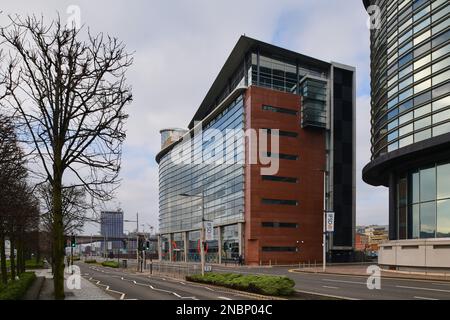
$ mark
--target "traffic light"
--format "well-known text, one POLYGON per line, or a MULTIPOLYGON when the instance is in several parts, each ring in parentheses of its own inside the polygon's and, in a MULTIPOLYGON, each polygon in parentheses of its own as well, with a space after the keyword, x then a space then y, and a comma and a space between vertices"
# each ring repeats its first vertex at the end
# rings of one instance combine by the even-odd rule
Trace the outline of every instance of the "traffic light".
POLYGON ((75 236, 71 236, 71 247, 73 248, 77 247, 75 246, 77 245, 75 236))
POLYGON ((146 247, 145 245, 147 251, 148 250, 150 249, 150 241, 146 241, 146 247))
POLYGON ((126 249, 127 247, 127 240, 123 239, 122 241, 123 249, 126 249))
POLYGON ((140 238, 138 240, 138 249, 139 251, 143 251, 144 250, 143 245, 144 247, 144 239, 140 238))

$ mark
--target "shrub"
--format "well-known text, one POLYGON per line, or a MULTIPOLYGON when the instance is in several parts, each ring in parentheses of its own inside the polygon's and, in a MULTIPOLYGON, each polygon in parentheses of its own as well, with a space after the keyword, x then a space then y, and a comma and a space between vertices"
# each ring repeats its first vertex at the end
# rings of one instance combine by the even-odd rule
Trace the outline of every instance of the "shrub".
POLYGON ((90 264, 95 264, 98 262, 94 259, 90 260, 85 260, 85 263, 90 264))
POLYGON ((277 296, 288 296, 294 293, 295 282, 290 278, 282 276, 260 275, 221 274, 213 273, 209 273, 204 276, 196 275, 186 277, 187 280, 197 282, 216 285, 244 291, 266 295, 277 296))
POLYGON ((35 260, 37 259, 26 260, 25 265, 26 269, 43 269, 44 267, 44 263, 42 259, 38 261, 39 260, 35 260))
POLYGON ((119 268, 119 263, 115 261, 106 261, 102 263, 102 266, 107 267, 115 268, 119 268))
POLYGON ((35 273, 27 272, 29 273, 24 273, 19 276, 19 280, 11 281, 5 286, 0 287, 0 300, 18 300, 22 298, 25 294, 36 278, 35 273))

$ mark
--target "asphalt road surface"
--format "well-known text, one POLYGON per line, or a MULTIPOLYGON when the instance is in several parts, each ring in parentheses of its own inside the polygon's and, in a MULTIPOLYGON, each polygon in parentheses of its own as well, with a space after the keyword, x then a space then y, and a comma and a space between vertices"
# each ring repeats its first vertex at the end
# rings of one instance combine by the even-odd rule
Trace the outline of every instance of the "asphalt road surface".
POLYGON ((426 280, 396 279, 382 277, 380 282, 381 286, 380 290, 375 289, 371 290, 367 288, 367 280, 369 276, 355 276, 307 273, 299 273, 289 272, 290 268, 283 267, 263 268, 241 269, 237 270, 232 268, 220 267, 214 267, 213 272, 232 272, 246 274, 261 274, 284 275, 289 277, 296 282, 295 290, 300 291, 323 294, 350 299, 373 300, 450 300, 450 282, 426 280))
POLYGON ((200 285, 188 283, 181 280, 176 280, 158 276, 138 275, 109 268, 79 263, 78 266, 80 267, 82 276, 90 281, 104 289, 109 288, 105 291, 117 299, 128 300, 184 300, 188 301, 197 300, 247 300, 252 299, 247 296, 215 289, 200 285))

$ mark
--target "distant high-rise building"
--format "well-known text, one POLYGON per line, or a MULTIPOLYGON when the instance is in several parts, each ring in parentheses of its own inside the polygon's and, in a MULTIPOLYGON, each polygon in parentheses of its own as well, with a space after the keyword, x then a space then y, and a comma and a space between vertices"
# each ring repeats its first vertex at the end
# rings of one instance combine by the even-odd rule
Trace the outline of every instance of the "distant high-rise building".
POLYGON ((363 180, 372 186, 384 186, 389 188, 389 238, 391 242, 381 246, 379 263, 385 265, 435 267, 450 267, 450 71, 450 4, 449 0, 363 0, 365 6, 375 22, 371 31, 371 91, 372 156, 371 161, 363 170, 363 180))
MULTIPOLYGON (((115 249, 124 247, 122 241, 110 241, 107 239, 115 238, 119 238, 123 237, 123 224, 124 216, 122 211, 101 211, 101 235, 106 238, 107 243, 110 242, 112 243, 111 249, 115 249)), ((102 244, 102 250, 104 250, 104 246, 102 244)))

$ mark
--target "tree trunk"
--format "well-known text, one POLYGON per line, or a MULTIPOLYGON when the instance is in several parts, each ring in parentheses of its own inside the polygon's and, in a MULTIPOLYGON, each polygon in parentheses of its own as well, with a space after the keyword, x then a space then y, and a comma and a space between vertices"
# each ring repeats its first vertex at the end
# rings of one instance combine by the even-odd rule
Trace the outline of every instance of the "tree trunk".
POLYGON ((64 289, 64 231, 63 224, 62 201, 62 182, 61 157, 55 154, 54 176, 53 187, 53 196, 52 200, 54 221, 53 222, 53 232, 54 264, 54 289, 55 299, 62 300, 65 298, 64 289))
POLYGON ((19 275, 25 272, 25 267, 24 250, 24 246, 23 233, 21 233, 21 237, 18 239, 17 244, 17 274, 19 275))
POLYGON ((0 251, 1 277, 1 281, 3 284, 7 284, 7 279, 8 281, 7 274, 6 260, 5 245, 5 235, 3 231, 4 230, 0 230, 0 251))
POLYGON ((14 237, 12 236, 10 236, 10 263, 11 279, 14 281, 16 277, 16 270, 15 253, 15 244, 14 237))

